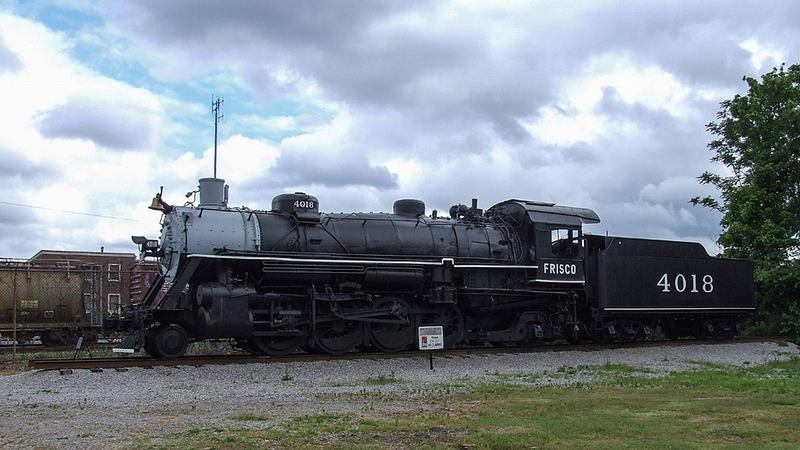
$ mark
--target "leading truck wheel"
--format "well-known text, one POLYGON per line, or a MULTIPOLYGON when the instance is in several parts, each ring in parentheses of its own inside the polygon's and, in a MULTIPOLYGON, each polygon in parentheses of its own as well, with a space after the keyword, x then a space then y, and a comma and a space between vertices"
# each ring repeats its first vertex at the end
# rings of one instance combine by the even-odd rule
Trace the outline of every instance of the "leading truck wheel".
POLYGON ((153 356, 171 359, 180 357, 184 355, 188 346, 188 339, 184 330, 180 327, 176 325, 171 325, 167 326, 159 326, 148 330, 145 346, 146 351, 153 356))

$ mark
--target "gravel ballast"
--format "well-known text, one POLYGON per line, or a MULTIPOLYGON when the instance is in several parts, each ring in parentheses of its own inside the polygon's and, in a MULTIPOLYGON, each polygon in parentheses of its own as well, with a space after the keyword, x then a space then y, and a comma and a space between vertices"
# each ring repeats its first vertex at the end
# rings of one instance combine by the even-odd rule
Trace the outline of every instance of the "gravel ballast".
POLYGON ((430 370, 428 358, 405 358, 374 360, 346 360, 319 362, 269 363, 217 366, 167 366, 150 369, 134 368, 124 372, 77 370, 67 376, 55 371, 33 371, 0 377, 1 401, 0 444, 5 448, 118 448, 134 442, 151 442, 140 438, 208 428, 265 428, 279 425, 280 420, 304 414, 343 413, 380 417, 399 411, 414 411, 425 406, 425 402, 415 401, 428 393, 441 392, 441 383, 496 381, 499 375, 538 374, 536 384, 558 384, 592 380, 599 371, 590 369, 609 364, 628 365, 642 370, 641 376, 662 376, 669 373, 705 368, 707 364, 737 367, 759 365, 800 355, 797 345, 773 343, 716 343, 703 345, 611 349, 595 351, 545 352, 434 358, 434 370, 430 370), (243 421, 236 418, 247 414, 276 419, 272 420, 243 421), (395 401, 384 402, 385 394, 395 401))

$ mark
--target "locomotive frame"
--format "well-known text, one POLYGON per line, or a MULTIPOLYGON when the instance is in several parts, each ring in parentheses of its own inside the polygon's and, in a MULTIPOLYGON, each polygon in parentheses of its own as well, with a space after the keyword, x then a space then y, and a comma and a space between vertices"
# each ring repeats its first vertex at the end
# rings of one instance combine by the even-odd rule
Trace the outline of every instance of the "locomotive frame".
POLYGON ((283 355, 299 350, 336 354, 370 348, 385 352, 401 351, 414 346, 417 326, 443 325, 447 347, 459 344, 530 345, 554 340, 607 342, 649 339, 657 326, 669 337, 731 337, 739 331, 742 319, 754 313, 752 262, 710 257, 700 244, 586 235, 582 225, 601 221, 593 210, 511 199, 481 211, 474 199, 471 207, 457 205, 450 209, 450 217, 426 216, 424 202, 408 199, 396 201, 392 213, 320 214, 317 198, 302 193, 282 194, 274 198, 270 212, 228 207, 225 180, 210 178, 200 180, 200 202, 179 207, 168 205, 158 193, 152 207, 163 212, 161 241, 134 236, 144 255, 161 259, 164 271, 141 303, 129 306, 105 320, 103 328, 127 333, 118 351, 146 350, 151 355, 170 358, 183 356, 189 342, 211 339, 230 339, 247 352, 262 355, 283 355))

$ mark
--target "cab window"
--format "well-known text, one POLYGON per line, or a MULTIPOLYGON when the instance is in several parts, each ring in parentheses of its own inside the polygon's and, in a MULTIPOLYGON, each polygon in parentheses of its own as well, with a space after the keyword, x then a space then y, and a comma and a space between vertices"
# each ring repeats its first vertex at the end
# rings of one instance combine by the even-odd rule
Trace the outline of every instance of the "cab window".
POLYGON ((575 256, 579 255, 580 243, 580 229, 553 229, 551 232, 552 252, 554 255, 567 256, 575 256))

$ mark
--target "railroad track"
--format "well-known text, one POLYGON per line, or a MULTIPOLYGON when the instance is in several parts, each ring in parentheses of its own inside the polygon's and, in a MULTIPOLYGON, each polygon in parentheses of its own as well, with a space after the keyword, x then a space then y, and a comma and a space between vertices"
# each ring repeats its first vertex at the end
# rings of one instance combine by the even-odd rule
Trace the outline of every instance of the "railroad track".
POLYGON ((620 344, 559 344, 524 347, 494 348, 496 347, 461 348, 433 351, 410 351, 394 353, 349 353, 341 355, 299 353, 281 357, 255 356, 247 354, 225 355, 207 355, 187 356, 176 359, 168 359, 137 356, 125 356, 96 358, 48 359, 33 359, 29 361, 29 368, 37 370, 60 370, 87 369, 91 370, 114 369, 120 370, 135 367, 147 367, 189 365, 191 366, 262 363, 315 362, 337 360, 383 359, 402 358, 449 358, 473 355, 486 355, 510 353, 529 353, 575 351, 597 351, 608 349, 669 346, 703 345, 728 343, 763 342, 787 341, 787 337, 739 337, 732 340, 695 340, 691 339, 675 341, 659 340, 620 344))
MULTIPOLYGON (((75 344, 69 344, 58 346, 46 346, 40 343, 30 343, 13 345, 8 343, 2 343, 0 346, 0 354, 8 354, 13 352, 20 353, 51 352, 74 352, 76 348, 75 344)), ((100 348, 111 348, 119 343, 119 341, 102 341, 91 345, 91 349, 100 348)))
MULTIPOLYGON (((88 369, 144 367, 188 365, 198 366, 205 365, 293 362, 311 362, 341 360, 380 359, 430 357, 430 352, 422 351, 408 351, 395 353, 349 353, 340 355, 299 353, 281 357, 265 356, 256 356, 247 354, 227 355, 205 355, 187 356, 175 359, 170 359, 132 356, 126 357, 91 358, 69 359, 38 359, 29 361, 29 368, 40 370, 69 369, 88 369)), ((517 353, 543 351, 543 348, 463 348, 439 351, 434 352, 436 357, 452 357, 478 354, 517 353)), ((565 345, 561 350, 577 347, 573 345, 565 345)), ((557 346, 549 346, 546 350, 555 351, 557 346)))

